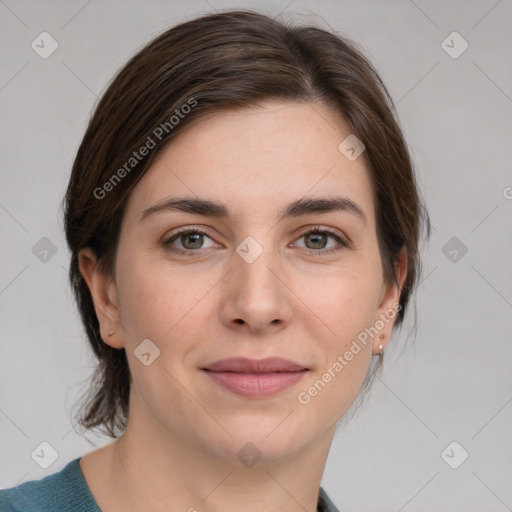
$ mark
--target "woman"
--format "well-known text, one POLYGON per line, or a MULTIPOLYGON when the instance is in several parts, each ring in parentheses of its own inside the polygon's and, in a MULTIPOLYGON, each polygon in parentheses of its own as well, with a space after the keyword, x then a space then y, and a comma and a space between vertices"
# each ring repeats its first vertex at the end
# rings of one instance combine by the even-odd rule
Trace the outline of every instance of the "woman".
POLYGON ((89 341, 99 361, 92 392, 79 421, 84 428, 105 430, 115 441, 70 463, 59 473, 0 492, 1 510, 160 511, 337 511, 320 483, 337 423, 366 390, 379 367, 393 328, 402 322, 420 271, 418 247, 422 225, 430 226, 417 186, 411 161, 388 94, 377 73, 351 42, 315 27, 294 27, 250 11, 229 11, 197 18, 166 31, 134 56, 118 74, 98 103, 75 160, 65 200, 66 235, 71 254, 70 278, 89 341))

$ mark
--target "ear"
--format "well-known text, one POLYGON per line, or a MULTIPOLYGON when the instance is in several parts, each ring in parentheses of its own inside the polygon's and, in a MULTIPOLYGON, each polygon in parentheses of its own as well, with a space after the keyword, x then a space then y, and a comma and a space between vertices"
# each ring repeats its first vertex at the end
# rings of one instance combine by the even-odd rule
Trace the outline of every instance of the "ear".
POLYGON ((402 288, 407 275, 407 256, 405 245, 399 252, 395 264, 395 273, 398 283, 384 283, 379 301, 378 312, 375 322, 378 326, 384 325, 379 332, 374 338, 373 342, 372 353, 377 355, 381 351, 380 346, 384 349, 391 336, 393 326, 399 311, 398 307, 402 288))
POLYGON ((98 261, 92 249, 88 248, 83 248, 78 255, 79 269, 88 286, 94 303, 95 311, 99 321, 101 335, 105 343, 115 348, 123 348, 124 344, 123 342, 122 331, 119 320, 118 301, 116 285, 112 276, 107 276, 100 271, 98 261))

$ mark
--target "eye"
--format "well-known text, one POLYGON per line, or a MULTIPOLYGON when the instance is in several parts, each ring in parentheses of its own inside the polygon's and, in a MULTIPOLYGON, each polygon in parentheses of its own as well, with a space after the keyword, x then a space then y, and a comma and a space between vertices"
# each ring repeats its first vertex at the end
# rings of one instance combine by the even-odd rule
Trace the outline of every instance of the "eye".
MULTIPOLYGON (((206 232, 196 228, 184 228, 175 233, 169 238, 163 242, 166 249, 171 252, 184 255, 192 255, 201 249, 208 248, 204 246, 204 241, 205 237, 213 241, 206 232), (175 247, 175 243, 181 245, 181 247, 175 247)), ((207 247, 213 247, 216 245, 211 245, 207 247)))
POLYGON ((319 256, 333 253, 350 246, 349 241, 339 233, 326 228, 323 228, 319 226, 315 226, 307 231, 302 233, 299 239, 304 239, 308 255, 319 256), (335 242, 329 246, 328 242, 329 238, 335 242))
MULTIPOLYGON (((320 256, 333 253, 345 248, 350 247, 350 242, 339 233, 329 229, 318 226, 314 226, 301 234, 299 239, 304 239, 306 244, 305 248, 308 255, 315 256, 320 256), (329 247, 329 238, 334 242, 329 247)), ((187 227, 179 230, 163 242, 165 249, 170 252, 180 255, 197 255, 201 249, 206 249, 210 247, 216 247, 215 242, 208 246, 204 245, 205 237, 213 242, 213 240, 206 232, 197 228, 191 228, 187 227)))

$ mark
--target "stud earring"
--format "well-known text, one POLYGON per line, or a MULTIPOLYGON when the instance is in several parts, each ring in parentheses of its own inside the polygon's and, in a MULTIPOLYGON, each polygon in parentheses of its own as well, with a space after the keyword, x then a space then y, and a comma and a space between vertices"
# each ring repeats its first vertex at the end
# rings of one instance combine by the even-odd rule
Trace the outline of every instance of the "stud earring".
POLYGON ((114 333, 114 331, 110 331, 109 333, 108 331, 108 337, 111 337, 114 333))

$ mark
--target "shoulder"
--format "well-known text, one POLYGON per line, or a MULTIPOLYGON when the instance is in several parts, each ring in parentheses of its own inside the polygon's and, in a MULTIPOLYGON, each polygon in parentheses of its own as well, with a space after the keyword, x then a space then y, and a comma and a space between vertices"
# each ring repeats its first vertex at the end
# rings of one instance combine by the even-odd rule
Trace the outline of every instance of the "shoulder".
POLYGON ((0 512, 61 512, 73 510, 75 512, 101 512, 87 486, 79 465, 79 457, 67 464, 61 471, 37 480, 29 481, 8 489, 0 490, 0 512))

